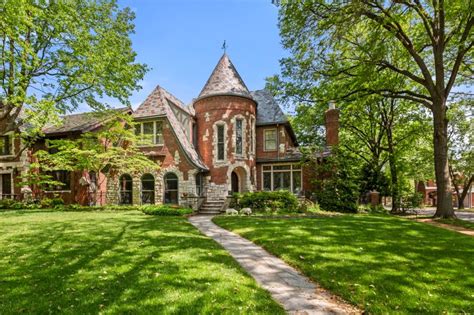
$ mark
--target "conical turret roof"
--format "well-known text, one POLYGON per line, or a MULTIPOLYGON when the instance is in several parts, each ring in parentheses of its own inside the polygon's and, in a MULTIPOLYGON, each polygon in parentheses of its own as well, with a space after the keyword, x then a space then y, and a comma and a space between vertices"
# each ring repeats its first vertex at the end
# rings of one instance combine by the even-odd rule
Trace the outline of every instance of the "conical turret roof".
POLYGON ((226 53, 224 53, 217 64, 207 82, 201 92, 198 98, 199 99, 210 96, 217 95, 234 95, 246 97, 252 99, 251 94, 234 66, 226 53))

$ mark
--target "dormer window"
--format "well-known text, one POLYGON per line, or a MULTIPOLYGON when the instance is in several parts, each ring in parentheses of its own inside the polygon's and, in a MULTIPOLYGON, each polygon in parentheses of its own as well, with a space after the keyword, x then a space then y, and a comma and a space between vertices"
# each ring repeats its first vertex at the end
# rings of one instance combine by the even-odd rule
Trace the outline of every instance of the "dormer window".
POLYGON ((6 156, 11 155, 13 154, 12 145, 13 141, 12 140, 12 136, 10 135, 3 135, 5 136, 0 136, 0 156, 6 156))
POLYGON ((136 123, 135 128, 136 135, 140 137, 140 141, 139 145, 143 146, 150 145, 163 145, 163 121, 151 121, 149 122, 136 123))

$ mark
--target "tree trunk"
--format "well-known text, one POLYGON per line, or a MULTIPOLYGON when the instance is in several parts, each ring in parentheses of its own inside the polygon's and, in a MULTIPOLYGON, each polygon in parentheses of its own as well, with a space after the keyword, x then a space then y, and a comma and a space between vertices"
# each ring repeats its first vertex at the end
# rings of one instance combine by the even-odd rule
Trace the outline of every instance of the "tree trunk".
POLYGON ((433 114, 434 132, 433 136, 434 146, 434 157, 437 192, 437 208, 434 217, 447 218, 454 218, 455 216, 452 201, 452 188, 449 170, 448 155, 448 134, 447 129, 448 121, 446 115, 446 103, 444 99, 437 99, 433 104, 433 114))
POLYGON ((400 201, 399 190, 398 179, 397 168, 394 150, 393 145, 393 139, 392 132, 391 128, 387 128, 386 132, 387 134, 388 151, 389 157, 389 162, 391 178, 391 190, 392 204, 391 213, 398 213, 400 209, 400 201))

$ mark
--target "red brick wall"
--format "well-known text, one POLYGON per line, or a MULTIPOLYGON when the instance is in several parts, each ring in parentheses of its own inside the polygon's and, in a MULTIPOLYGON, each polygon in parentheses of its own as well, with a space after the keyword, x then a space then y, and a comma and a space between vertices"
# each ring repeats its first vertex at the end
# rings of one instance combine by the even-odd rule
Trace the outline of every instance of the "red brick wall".
POLYGON ((249 155, 250 149, 251 138, 250 119, 253 116, 253 124, 255 123, 256 111, 256 106, 254 101, 243 97, 233 96, 212 96, 197 101, 194 104, 196 114, 198 143, 198 150, 204 162, 210 169, 211 181, 217 184, 223 184, 227 183, 227 166, 215 167, 213 155, 215 150, 213 141, 214 137, 214 124, 218 121, 223 121, 227 126, 226 159, 229 165, 239 160, 243 162, 251 168, 255 165, 255 159, 250 159, 249 155), (245 134, 244 149, 245 154, 242 158, 234 156, 235 148, 233 138, 235 132, 234 128, 234 124, 231 120, 237 115, 242 115, 246 122, 244 134, 245 134))
POLYGON ((164 119, 163 124, 163 145, 156 145, 144 147, 140 148, 142 152, 152 153, 156 156, 152 158, 158 162, 159 162, 159 166, 156 167, 165 168, 171 166, 177 166, 179 170, 183 173, 183 179, 188 181, 188 172, 196 168, 188 161, 188 160, 185 154, 179 144, 178 140, 175 136, 168 121, 164 119), (179 164, 176 165, 175 160, 175 156, 177 150, 179 157, 179 164))
POLYGON ((295 146, 285 126, 283 125, 269 125, 267 126, 258 126, 256 130, 256 141, 257 145, 256 154, 257 159, 280 158, 284 157, 286 154, 286 150, 295 146), (277 149, 272 151, 265 151, 264 134, 265 129, 277 129, 277 149), (278 148, 280 144, 285 144, 285 152, 281 153, 278 148))
POLYGON ((337 109, 330 109, 325 112, 326 130, 326 144, 329 146, 333 146, 338 145, 339 141, 339 110, 337 109))

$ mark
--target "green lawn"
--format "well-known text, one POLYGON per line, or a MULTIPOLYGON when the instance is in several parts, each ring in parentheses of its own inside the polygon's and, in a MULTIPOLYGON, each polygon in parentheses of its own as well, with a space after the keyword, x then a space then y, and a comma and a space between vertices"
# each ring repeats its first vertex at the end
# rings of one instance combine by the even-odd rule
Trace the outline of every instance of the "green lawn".
POLYGON ((221 226, 234 231, 262 246, 294 266, 326 288, 370 313, 440 313, 444 312, 461 313, 474 313, 474 238, 451 231, 404 219, 389 216, 345 215, 332 217, 310 218, 266 219, 239 217, 218 217, 213 220, 221 226))
POLYGON ((147 216, 138 211, 124 212, 74 212, 19 211, 0 213, 0 314, 46 314, 51 313, 84 314, 110 313, 157 314, 182 313, 188 314, 207 313, 219 314, 224 313, 284 313, 279 305, 271 299, 269 293, 260 288, 218 244, 202 235, 183 218, 147 216))

